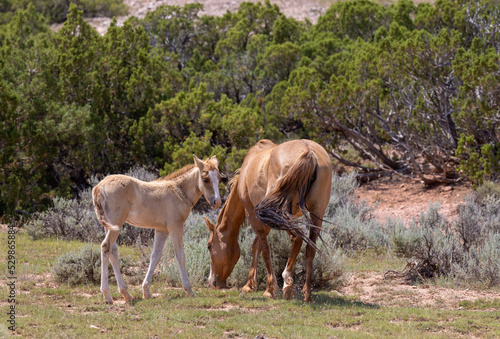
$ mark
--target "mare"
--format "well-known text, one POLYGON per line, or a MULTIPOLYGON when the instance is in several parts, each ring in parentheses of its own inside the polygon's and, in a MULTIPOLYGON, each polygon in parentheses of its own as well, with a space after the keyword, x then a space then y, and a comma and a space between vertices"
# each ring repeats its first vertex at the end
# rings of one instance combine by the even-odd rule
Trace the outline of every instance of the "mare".
POLYGON ((98 219, 106 229, 106 236, 101 245, 101 289, 106 303, 114 303, 109 291, 108 278, 108 264, 110 260, 116 278, 119 290, 127 302, 131 302, 134 298, 129 294, 120 272, 118 254, 118 248, 116 242, 120 230, 125 222, 138 227, 155 229, 154 244, 148 271, 142 285, 144 299, 150 298, 150 286, 153 272, 161 257, 162 251, 167 238, 170 233, 179 268, 183 287, 189 296, 194 296, 187 275, 185 264, 185 253, 183 247, 183 226, 193 207, 202 195, 213 208, 218 208, 222 204, 218 186, 221 178, 218 169, 218 162, 215 156, 203 161, 194 156, 194 164, 188 165, 174 173, 151 182, 146 182, 124 175, 111 175, 102 180, 92 191, 95 209, 98 219))
POLYGON ((264 296, 276 298, 278 287, 271 263, 270 248, 266 238, 271 228, 288 231, 291 242, 291 252, 282 275, 284 279, 283 293, 286 299, 292 299, 295 289, 293 282, 293 269, 303 241, 306 241, 306 280, 303 289, 304 301, 311 301, 311 280, 313 260, 317 249, 316 243, 322 224, 322 219, 329 201, 332 177, 332 168, 330 158, 322 146, 310 140, 294 140, 277 145, 268 140, 261 140, 251 148, 245 158, 232 190, 218 217, 216 225, 204 218, 211 233, 208 244, 211 259, 210 284, 215 288, 225 288, 227 280, 240 256, 240 248, 238 242, 239 229, 246 216, 256 234, 252 247, 253 260, 247 282, 242 291, 247 292, 257 289, 256 279, 258 256, 262 252, 267 272, 267 287, 264 296), (301 215, 305 215, 309 228, 309 236, 303 231, 296 219, 301 215))

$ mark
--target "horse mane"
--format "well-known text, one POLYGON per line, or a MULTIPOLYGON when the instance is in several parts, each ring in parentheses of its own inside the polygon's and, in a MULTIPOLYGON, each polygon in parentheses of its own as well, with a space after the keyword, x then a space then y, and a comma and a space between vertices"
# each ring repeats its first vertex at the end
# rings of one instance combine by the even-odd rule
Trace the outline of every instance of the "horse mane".
POLYGON ((165 181, 169 180, 173 180, 182 176, 186 173, 190 171, 196 165, 192 164, 189 164, 174 172, 158 179, 156 180, 165 180, 165 181))
MULTIPOLYGON (((195 167, 195 164, 189 164, 174 172, 158 179, 156 180, 166 180, 164 181, 170 180, 174 180, 178 178, 183 176, 184 174, 188 172, 193 168, 195 167)), ((208 172, 217 169, 217 166, 212 163, 213 162, 208 159, 204 160, 205 164, 204 171, 208 172)))
MULTIPOLYGON (((235 190, 235 192, 232 191, 234 190, 238 182, 240 175, 240 169, 237 169, 234 176, 230 179, 227 186, 227 190, 229 191, 229 196, 232 194, 238 194, 235 190)), ((220 211, 217 220, 217 224, 218 226, 221 222, 226 209, 229 198, 225 201, 225 202, 220 211)))
POLYGON ((236 170, 235 173, 228 183, 227 187, 228 191, 231 191, 234 187, 238 181, 238 180, 240 176, 240 172, 241 168, 240 168, 236 170))

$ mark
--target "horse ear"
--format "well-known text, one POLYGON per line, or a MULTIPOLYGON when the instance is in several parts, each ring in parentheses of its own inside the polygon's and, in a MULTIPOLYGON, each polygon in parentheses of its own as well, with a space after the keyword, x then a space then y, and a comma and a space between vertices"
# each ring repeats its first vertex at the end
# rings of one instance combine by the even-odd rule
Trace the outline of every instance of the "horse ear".
POLYGON ((215 155, 211 157, 210 160, 211 161, 215 162, 215 163, 218 168, 219 163, 216 157, 216 155, 215 155))
POLYGON ((193 154, 195 165, 201 169, 202 171, 204 167, 204 162, 200 159, 194 154, 193 154))
POLYGON ((203 217, 204 220, 208 228, 211 232, 214 232, 215 228, 215 226, 207 217, 203 217))

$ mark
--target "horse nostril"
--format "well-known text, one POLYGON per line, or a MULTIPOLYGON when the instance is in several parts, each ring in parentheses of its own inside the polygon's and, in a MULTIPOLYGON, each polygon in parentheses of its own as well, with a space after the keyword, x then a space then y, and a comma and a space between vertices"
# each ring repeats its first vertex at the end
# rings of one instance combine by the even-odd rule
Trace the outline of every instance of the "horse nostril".
POLYGON ((210 200, 210 204, 213 209, 214 209, 218 208, 221 204, 221 200, 216 198, 211 198, 210 200))
POLYGON ((221 199, 217 199, 215 202, 215 208, 219 208, 221 204, 221 199))

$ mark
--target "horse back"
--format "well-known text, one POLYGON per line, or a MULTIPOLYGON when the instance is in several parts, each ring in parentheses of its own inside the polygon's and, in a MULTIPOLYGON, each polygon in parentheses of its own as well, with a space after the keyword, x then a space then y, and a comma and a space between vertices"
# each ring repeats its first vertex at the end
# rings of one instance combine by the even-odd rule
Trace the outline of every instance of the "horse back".
POLYGON ((101 222, 106 227, 105 223, 113 225, 121 226, 126 222, 138 227, 155 228, 164 228, 165 223, 164 216, 169 214, 166 210, 166 206, 167 195, 164 188, 165 182, 160 185, 154 182, 150 183, 141 181, 132 177, 121 175, 110 175, 101 181, 94 189, 94 203, 96 207, 96 212, 101 222))
POLYGON ((246 208, 253 208, 266 193, 268 182, 268 175, 267 171, 271 152, 277 147, 277 145, 268 140, 262 140, 250 149, 245 158, 241 167, 237 187, 240 197, 246 208))
MULTIPOLYGON (((252 147, 246 157, 242 167, 239 183, 239 187, 242 191, 242 200, 251 201, 251 205, 255 206, 276 187, 277 182, 285 178, 292 167, 298 162, 300 158, 306 156, 307 161, 314 161, 314 177, 308 188, 311 193, 307 194, 308 202, 312 205, 326 205, 322 202, 329 200, 330 189, 332 176, 332 169, 330 159, 323 147, 313 141, 307 140, 293 140, 277 145, 267 140, 262 140, 256 146, 252 147)), ((298 201, 298 192, 295 192, 294 200, 298 201)), ((303 172, 301 172, 305 175, 310 175, 303 172)))

